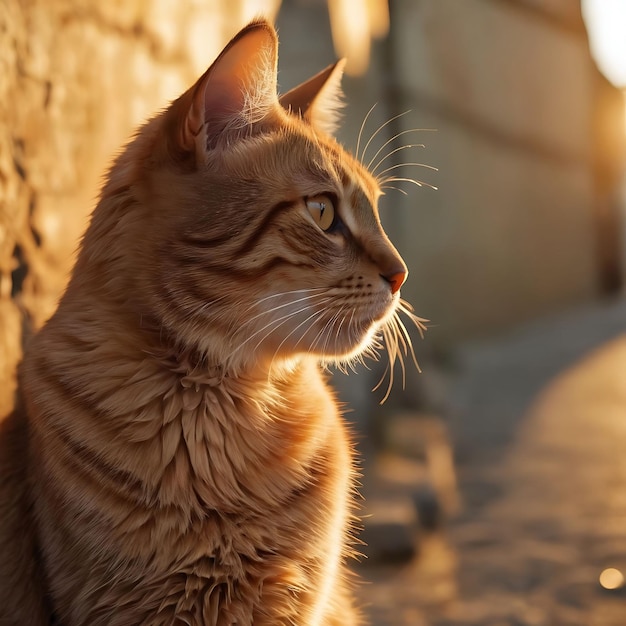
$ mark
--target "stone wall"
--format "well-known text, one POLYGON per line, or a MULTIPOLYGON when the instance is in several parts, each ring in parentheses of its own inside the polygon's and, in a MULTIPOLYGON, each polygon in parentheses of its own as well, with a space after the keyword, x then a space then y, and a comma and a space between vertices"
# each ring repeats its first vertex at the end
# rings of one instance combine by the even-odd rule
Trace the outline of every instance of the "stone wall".
MULTIPOLYGON (((15 366, 21 355, 22 335, 37 327, 52 313, 73 262, 73 255, 97 196, 99 184, 108 162, 137 125, 191 85, 235 31, 259 10, 252 2, 230 0, 227 6, 219 0, 169 2, 165 0, 4 0, 0 4, 0 381, 0 416, 11 405, 15 366)), ((266 14, 273 15, 279 2, 267 0, 263 3, 266 14)))

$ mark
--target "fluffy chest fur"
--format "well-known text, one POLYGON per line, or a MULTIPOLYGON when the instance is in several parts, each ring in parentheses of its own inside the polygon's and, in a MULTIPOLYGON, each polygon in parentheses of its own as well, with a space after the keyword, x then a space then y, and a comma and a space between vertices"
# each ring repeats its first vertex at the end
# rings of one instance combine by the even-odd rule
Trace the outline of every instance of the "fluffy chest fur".
POLYGON ((342 584, 337 575, 349 521, 351 462, 343 424, 315 364, 306 360, 272 380, 232 380, 151 357, 135 364, 130 358, 108 359, 106 373, 97 368, 99 345, 93 345, 68 359, 53 347, 61 331, 40 335, 41 348, 24 370, 24 389, 32 427, 31 452, 39 461, 34 477, 36 514, 50 586, 61 622, 93 624, 123 623, 170 624, 174 618, 194 624, 264 624, 317 623, 327 611, 330 589, 335 595, 342 584))

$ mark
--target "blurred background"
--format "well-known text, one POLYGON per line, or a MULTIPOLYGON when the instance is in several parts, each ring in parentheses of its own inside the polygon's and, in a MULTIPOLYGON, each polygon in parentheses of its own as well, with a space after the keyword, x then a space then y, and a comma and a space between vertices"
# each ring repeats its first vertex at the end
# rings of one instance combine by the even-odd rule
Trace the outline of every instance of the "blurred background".
POLYGON ((370 164, 395 177, 381 204, 382 221, 411 270, 401 294, 430 325, 424 339, 413 337, 421 376, 409 362, 404 392, 397 380, 389 400, 380 406, 386 387, 370 392, 384 374, 385 361, 348 377, 337 373, 333 379, 350 412, 365 459, 367 579, 374 580, 362 593, 375 624, 572 624, 607 626, 626 623, 626 596, 621 572, 626 570, 626 412, 626 356, 620 340, 626 324, 624 298, 626 210, 625 5, 619 0, 501 0, 0 0, 0 380, 0 415, 11 407, 16 365, 29 335, 50 315, 63 288, 108 163, 136 126, 191 85, 235 32, 256 14, 275 19, 280 39, 279 81, 282 93, 342 56, 347 56, 346 113, 339 140, 370 164))

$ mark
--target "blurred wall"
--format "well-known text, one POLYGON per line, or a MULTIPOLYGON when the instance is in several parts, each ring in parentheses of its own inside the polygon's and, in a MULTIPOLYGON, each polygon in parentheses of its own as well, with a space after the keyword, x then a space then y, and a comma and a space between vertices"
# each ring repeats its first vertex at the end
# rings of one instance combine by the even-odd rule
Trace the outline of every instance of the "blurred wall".
MULTIPOLYGON (((595 119, 612 111, 598 111, 600 90, 605 90, 592 61, 578 3, 570 0, 530 1, 464 0, 393 0, 389 90, 396 110, 414 109, 412 115, 399 118, 399 130, 417 125, 439 129, 435 135, 423 138, 428 145, 421 158, 439 167, 436 192, 412 193, 408 200, 398 198, 402 211, 398 233, 413 275, 404 292, 423 314, 436 322, 435 340, 444 342, 499 329, 597 297, 603 287, 612 288, 602 275, 619 262, 618 240, 611 237, 612 215, 600 222, 595 173, 595 119)), ((623 131, 623 113, 615 119, 614 133, 623 131)), ((626 135, 622 132, 618 142, 623 151, 626 135)))

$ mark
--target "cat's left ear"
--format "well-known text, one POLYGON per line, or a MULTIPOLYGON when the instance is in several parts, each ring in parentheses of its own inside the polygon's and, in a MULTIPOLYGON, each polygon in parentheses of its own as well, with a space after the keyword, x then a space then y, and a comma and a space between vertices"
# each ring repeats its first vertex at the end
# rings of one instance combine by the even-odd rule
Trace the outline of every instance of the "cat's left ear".
POLYGON ((343 105, 342 99, 341 80, 346 60, 342 59, 323 70, 311 78, 286 93, 280 97, 280 103, 285 109, 300 116, 314 127, 330 134, 335 132, 339 124, 340 111, 343 105))
POLYGON ((224 133, 237 132, 263 119, 277 102, 277 52, 278 42, 276 32, 268 21, 260 19, 249 24, 234 37, 207 71, 181 99, 186 110, 181 129, 181 146, 188 151, 201 150, 212 147, 224 133))

